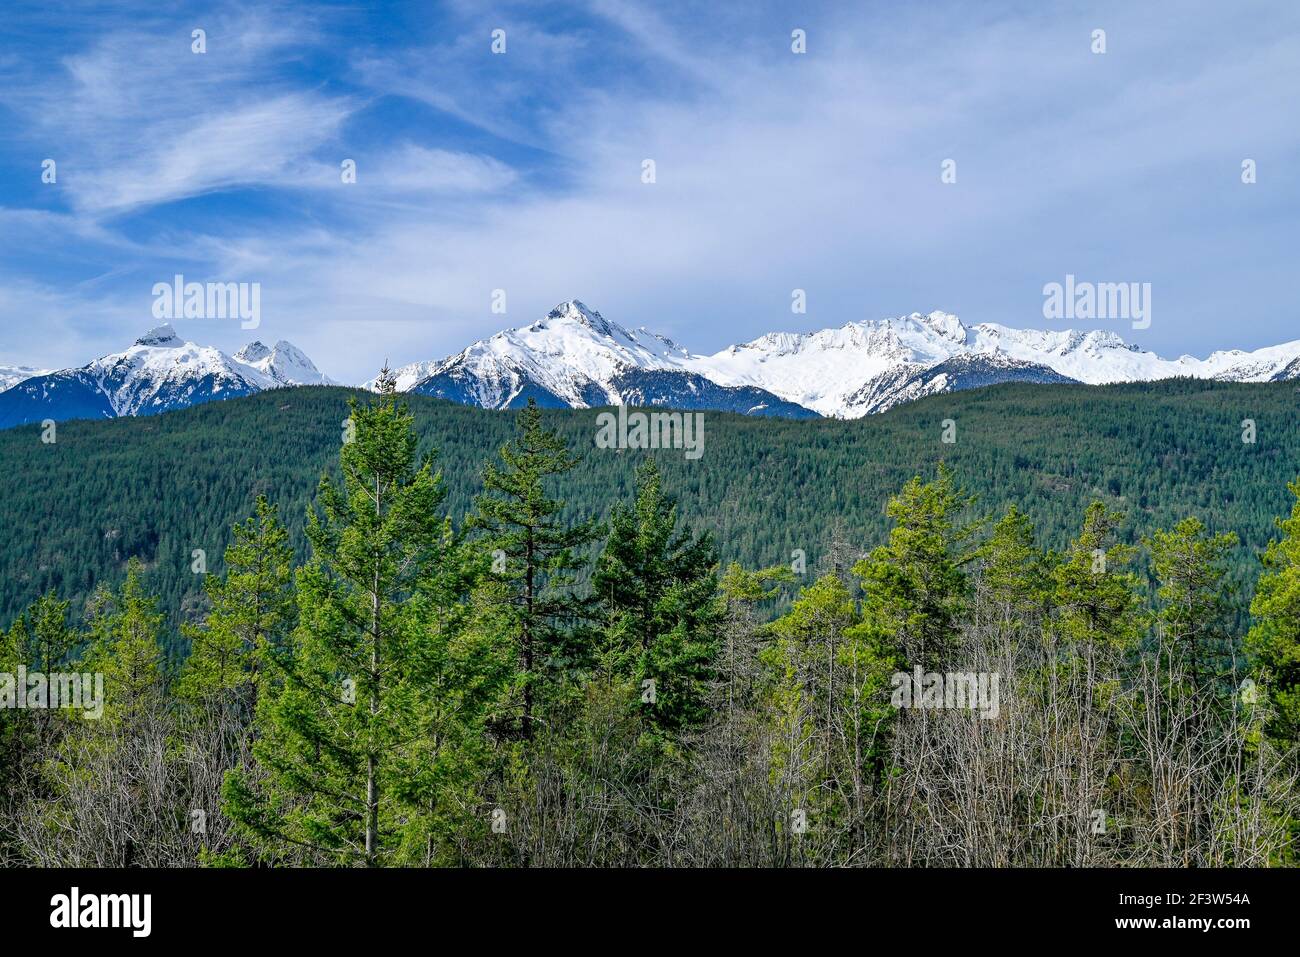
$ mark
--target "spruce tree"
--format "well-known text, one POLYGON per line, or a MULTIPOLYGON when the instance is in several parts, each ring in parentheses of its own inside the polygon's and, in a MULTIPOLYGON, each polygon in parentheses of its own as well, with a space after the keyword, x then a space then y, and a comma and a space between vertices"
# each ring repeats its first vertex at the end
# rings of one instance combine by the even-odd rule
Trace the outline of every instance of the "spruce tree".
POLYGON ((633 506, 615 505, 609 523, 609 534, 593 574, 593 596, 601 609, 605 650, 614 672, 631 676, 639 687, 652 680, 654 702, 647 712, 652 726, 674 731, 699 722, 706 716, 708 687, 712 680, 724 607, 718 591, 716 550, 708 532, 695 537, 689 528, 679 528, 676 502, 664 494, 657 465, 650 459, 637 470, 637 496, 633 506))
POLYGON ((980 549, 981 565, 980 586, 990 605, 1001 614, 1007 628, 1040 621, 1049 602, 1051 583, 1048 557, 1036 544, 1033 521, 1013 504, 993 527, 990 538, 980 549))
POLYGON ((375 865, 391 861, 402 845, 401 830, 421 808, 405 803, 410 759, 438 729, 429 726, 433 698, 441 693, 422 642, 439 637, 428 632, 427 603, 419 599, 444 572, 453 539, 449 521, 438 516, 444 489, 429 457, 417 466, 412 416, 397 402, 391 379, 386 379, 379 398, 369 405, 351 404, 352 436, 341 451, 342 486, 323 476, 306 532, 313 553, 297 579, 298 623, 286 652, 267 656, 253 750, 259 774, 229 773, 223 792, 226 811, 271 860, 300 851, 308 860, 375 865))
POLYGON ((502 587, 493 590, 502 604, 505 631, 516 646, 520 672, 520 730, 525 740, 533 738, 539 684, 548 672, 559 677, 565 667, 580 662, 583 651, 571 644, 573 629, 591 616, 590 603, 575 593, 575 573, 582 567, 576 552, 599 536, 599 524, 593 519, 570 524, 562 515, 566 503, 548 496, 548 483, 572 470, 579 461, 554 430, 546 429, 534 399, 517 416, 517 436, 499 449, 500 464, 489 462, 483 469, 484 492, 475 497, 475 509, 466 526, 482 533, 481 543, 492 564, 492 573, 502 587))
POLYGON ((158 863, 166 846, 185 824, 185 809, 175 804, 168 774, 166 746, 173 730, 165 696, 163 657, 160 641, 164 618, 158 609, 159 599, 144 587, 142 564, 134 558, 129 561, 126 578, 118 591, 99 586, 89 605, 90 645, 78 669, 84 681, 102 675, 102 714, 68 714, 63 735, 43 767, 43 786, 49 787, 50 799, 41 807, 40 818, 47 833, 66 833, 69 837, 46 852, 49 863, 122 867, 158 863))
POLYGON ((1212 537, 1198 519, 1191 517, 1180 521, 1171 531, 1157 530, 1147 541, 1159 585, 1157 593, 1159 604, 1156 619, 1163 632, 1163 640, 1170 643, 1184 655, 1193 693, 1221 696, 1236 691, 1235 671, 1236 649, 1231 633, 1233 612, 1232 601, 1233 590, 1227 579, 1226 560, 1239 540, 1233 531, 1212 537))
POLYGON ((233 527, 233 538, 224 555, 225 574, 209 574, 203 584, 211 606, 202 626, 182 625, 182 632, 190 641, 190 652, 173 687, 181 741, 175 753, 188 790, 189 804, 207 814, 206 825, 195 839, 194 855, 205 864, 243 864, 243 848, 233 841, 228 821, 218 814, 223 777, 228 770, 246 770, 251 764, 252 725, 259 681, 266 658, 286 652, 295 614, 293 587, 293 554, 286 531, 266 497, 258 496, 254 515, 233 527))
POLYGON ((183 631, 192 644, 175 691, 178 698, 214 705, 220 701, 238 702, 251 708, 253 691, 262 658, 282 652, 294 620, 293 553, 286 531, 266 497, 258 496, 255 514, 233 528, 233 541, 225 551, 225 575, 209 575, 204 584, 212 606, 202 627, 186 626, 183 631))
MULTIPOLYGON (((802 590, 788 612, 767 627, 773 642, 760 655, 771 672, 770 705, 774 724, 773 773, 791 813, 800 811, 812 817, 822 838, 841 832, 856 840, 864 824, 869 795, 879 780, 888 737, 880 732, 894 717, 888 694, 889 678, 896 666, 883 632, 862 619, 847 585, 832 571, 802 590)), ((782 828, 783 842, 790 842, 782 828)))
POLYGON ((1053 601, 1057 612, 1054 624, 1056 634, 1064 641, 1075 646, 1092 645, 1122 650, 1135 646, 1147 626, 1147 617, 1142 611, 1138 580, 1127 568, 1136 557, 1136 549, 1114 540, 1123 516, 1107 509, 1103 502, 1094 501, 1088 506, 1081 531, 1053 570, 1053 601))
POLYGON ((951 470, 941 464, 936 480, 927 483, 915 476, 887 503, 887 515, 895 522, 886 544, 875 549, 854 567, 863 591, 863 615, 888 639, 908 666, 919 664, 926 670, 941 670, 957 647, 957 624, 967 601, 967 579, 963 568, 973 555, 970 544, 976 526, 963 522, 960 513, 971 501, 956 486, 951 470))
POLYGON ((1270 542, 1262 558, 1264 572, 1259 579, 1250 612, 1255 620, 1246 640, 1247 650, 1253 666, 1259 671, 1272 713, 1266 725, 1266 733, 1283 750, 1300 742, 1300 478, 1287 486, 1296 499, 1289 516, 1276 522, 1281 535, 1270 542))
POLYGON ((1088 825, 1088 815, 1106 807, 1106 793, 1121 765, 1116 704, 1125 702, 1124 673, 1126 660, 1138 646, 1150 620, 1143 609, 1138 579, 1126 567, 1133 561, 1137 549, 1115 541, 1122 516, 1097 500, 1088 505, 1080 533, 1052 570, 1052 618, 1046 630, 1045 662, 1036 683, 1044 719, 1044 801, 1067 809, 1049 822, 1049 864, 1087 865, 1100 841, 1088 825))
POLYGON ((159 598, 144 587, 142 564, 135 558, 128 563, 127 577, 118 592, 101 589, 92 600, 91 625, 92 642, 85 659, 85 670, 103 673, 105 700, 103 724, 120 725, 123 734, 128 735, 164 706, 164 677, 163 657, 160 642, 164 618, 158 608, 159 598))

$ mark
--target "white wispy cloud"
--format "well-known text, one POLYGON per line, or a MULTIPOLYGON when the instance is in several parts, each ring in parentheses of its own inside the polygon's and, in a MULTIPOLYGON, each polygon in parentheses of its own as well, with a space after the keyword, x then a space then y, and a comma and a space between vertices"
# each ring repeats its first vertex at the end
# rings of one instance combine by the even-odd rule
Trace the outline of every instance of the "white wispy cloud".
POLYGON ((308 157, 322 145, 333 140, 351 109, 349 102, 306 94, 290 94, 221 111, 169 136, 164 126, 152 128, 148 134, 153 140, 121 164, 99 166, 82 174, 75 166, 65 177, 77 207, 93 212, 118 212, 234 187, 264 185, 292 187, 301 185, 308 174, 308 157))
POLYGON ((305 169, 314 150, 332 139, 357 103, 345 97, 294 88, 270 69, 278 59, 322 39, 311 21, 245 12, 200 19, 207 31, 206 53, 192 52, 191 31, 174 22, 144 30, 129 27, 102 32, 87 51, 64 57, 52 74, 28 74, 0 90, 0 101, 27 121, 27 135, 47 144, 74 207, 90 214, 116 213, 241 185, 284 185, 305 169))

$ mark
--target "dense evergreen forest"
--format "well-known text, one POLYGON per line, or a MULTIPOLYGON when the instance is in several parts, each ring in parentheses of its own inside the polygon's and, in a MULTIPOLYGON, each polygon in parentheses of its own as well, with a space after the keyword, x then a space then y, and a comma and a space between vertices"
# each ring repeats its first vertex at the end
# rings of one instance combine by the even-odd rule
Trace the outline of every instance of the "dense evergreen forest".
MULTIPOLYGON (((1101 499, 1123 514, 1117 534, 1126 543, 1192 514, 1214 531, 1234 531, 1241 543, 1226 560, 1240 599, 1238 625, 1276 517, 1288 510, 1287 482, 1300 472, 1300 435, 1295 384, 1246 385, 1191 380, 1100 387, 1009 385, 928 398, 864 420, 789 421, 706 414, 705 454, 696 462, 667 451, 607 453, 594 447, 596 411, 546 410, 546 420, 582 458, 554 487, 569 521, 602 516, 632 492, 636 462, 653 455, 687 522, 713 533, 723 561, 756 568, 787 562, 802 548, 812 569, 824 568, 835 537, 862 551, 883 541, 889 527, 884 503, 909 478, 949 462, 979 515, 997 515, 1014 502, 1031 515, 1046 546, 1064 548, 1088 502, 1101 499), (1244 419, 1255 422, 1255 443, 1242 442, 1244 419), (955 423, 954 443, 943 442, 944 419, 955 423)), ((56 443, 42 444, 38 426, 0 431, 0 626, 51 588, 70 601, 77 618, 97 584, 121 584, 129 558, 138 558, 166 614, 169 655, 183 657, 178 623, 199 620, 207 607, 193 552, 202 548, 208 571, 219 571, 232 526, 252 512, 257 495, 267 494, 280 509, 298 560, 306 557, 305 515, 320 474, 335 468, 350 389, 294 388, 152 417, 59 424, 56 443)), ((513 430, 513 416, 410 395, 421 451, 437 448, 451 516, 464 516, 481 487, 481 470, 513 430)))
POLYGON ((1103 389, 1008 387, 930 401, 864 422, 783 423, 709 415, 703 460, 590 448, 594 413, 491 413, 397 397, 389 383, 378 396, 300 389, 149 419, 62 426, 52 447, 28 429, 5 436, 7 571, 23 584, 8 600, 28 603, 0 634, 0 773, 0 864, 106 866, 701 866, 1292 866, 1300 820, 1300 487, 1288 417, 1293 389, 1181 383, 1103 389), (54 685, 14 685, 22 671, 101 678, 97 713, 43 706, 54 685), (197 542, 212 556, 205 572, 194 572, 197 542), (1242 443, 1243 419, 1255 421, 1257 443, 1242 443), (228 535, 213 529, 214 514, 232 518, 228 535))

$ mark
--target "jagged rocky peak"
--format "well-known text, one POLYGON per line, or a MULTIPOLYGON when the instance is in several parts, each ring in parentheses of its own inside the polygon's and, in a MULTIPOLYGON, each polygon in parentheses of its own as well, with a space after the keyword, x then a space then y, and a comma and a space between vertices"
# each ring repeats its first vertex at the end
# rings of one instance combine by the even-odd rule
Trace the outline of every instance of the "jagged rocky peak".
POLYGON ((546 317, 546 321, 572 322, 586 326, 603 335, 611 335, 613 331, 610 324, 597 312, 592 310, 579 300, 573 299, 564 301, 551 310, 546 317))
POLYGON ((247 344, 234 354, 233 358, 243 363, 255 363, 271 355, 272 351, 258 339, 247 344))
POLYGON ((235 361, 259 371, 281 385, 332 384, 331 380, 321 374, 309 358, 298 348, 286 340, 279 340, 270 349, 259 340, 248 344, 232 357, 235 361))
POLYGON ((934 332, 956 343, 965 343, 967 339, 967 329, 955 315, 939 311, 934 311, 925 316, 914 312, 910 317, 913 321, 925 326, 934 332))
POLYGON ((173 328, 169 323, 164 323, 150 330, 135 341, 134 345, 157 347, 172 347, 182 345, 182 341, 173 328))

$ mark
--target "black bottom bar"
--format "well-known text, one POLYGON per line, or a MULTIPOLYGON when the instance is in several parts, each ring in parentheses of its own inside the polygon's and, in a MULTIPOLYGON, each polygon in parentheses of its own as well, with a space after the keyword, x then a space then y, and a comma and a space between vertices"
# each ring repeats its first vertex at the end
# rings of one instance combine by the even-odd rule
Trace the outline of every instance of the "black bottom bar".
POLYGON ((1099 937, 1185 940, 1194 937, 1226 945, 1259 931, 1278 933, 1293 926, 1299 881, 1295 871, 1226 870, 990 871, 931 870, 851 871, 485 871, 243 870, 111 871, 12 870, 0 872, 0 916, 9 941, 66 937, 213 944, 257 939, 338 946, 414 934, 426 942, 476 940, 491 947, 516 939, 523 943, 585 939, 686 943, 695 926, 705 927, 700 936, 763 941, 775 934, 828 935, 871 926, 929 944, 948 942, 1074 941, 1099 937), (85 922, 118 923, 118 927, 71 927, 85 922), (150 895, 135 900, 101 895, 150 895))

